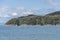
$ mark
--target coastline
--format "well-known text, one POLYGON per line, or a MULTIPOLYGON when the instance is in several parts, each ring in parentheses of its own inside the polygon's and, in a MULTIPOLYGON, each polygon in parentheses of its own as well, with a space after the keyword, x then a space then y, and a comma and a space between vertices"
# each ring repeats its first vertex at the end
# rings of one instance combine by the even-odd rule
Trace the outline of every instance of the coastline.
MULTIPOLYGON (((46 24, 48 25, 18 25, 21 26, 60 26, 60 24, 54 25, 46 24)), ((4 25, 7 26, 18 26, 16 25, 4 25)))

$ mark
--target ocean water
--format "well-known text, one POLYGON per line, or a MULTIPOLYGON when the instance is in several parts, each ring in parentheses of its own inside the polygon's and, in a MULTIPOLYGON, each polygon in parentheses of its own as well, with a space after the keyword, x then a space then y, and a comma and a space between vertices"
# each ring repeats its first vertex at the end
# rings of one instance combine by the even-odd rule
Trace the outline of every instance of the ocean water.
POLYGON ((0 25, 0 40, 60 40, 60 26, 8 26, 0 25))

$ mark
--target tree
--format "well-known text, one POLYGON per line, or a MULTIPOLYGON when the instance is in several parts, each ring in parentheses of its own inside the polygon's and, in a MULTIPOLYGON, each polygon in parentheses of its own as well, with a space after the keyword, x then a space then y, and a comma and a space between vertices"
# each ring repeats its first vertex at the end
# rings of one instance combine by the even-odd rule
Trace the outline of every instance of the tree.
POLYGON ((20 24, 18 23, 20 23, 18 18, 16 21, 16 25, 19 26, 20 24))

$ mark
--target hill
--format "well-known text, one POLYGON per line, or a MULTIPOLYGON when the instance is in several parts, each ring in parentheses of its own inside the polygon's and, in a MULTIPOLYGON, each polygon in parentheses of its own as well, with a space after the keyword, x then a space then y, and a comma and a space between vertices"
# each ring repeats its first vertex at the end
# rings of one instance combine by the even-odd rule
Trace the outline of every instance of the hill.
POLYGON ((60 15, 60 11, 57 11, 52 13, 46 14, 49 15, 60 15))
POLYGON ((59 17, 60 17, 60 12, 54 12, 55 13, 48 14, 44 16, 38 16, 38 15, 28 15, 28 16, 22 16, 22 17, 14 18, 10 20, 6 23, 6 25, 17 25, 17 26, 20 26, 20 25, 48 25, 49 24, 49 25, 57 25, 57 24, 60 24, 60 18, 59 17), (53 15, 59 15, 59 16, 53 16, 53 15), (52 15, 52 16, 51 15, 52 15))

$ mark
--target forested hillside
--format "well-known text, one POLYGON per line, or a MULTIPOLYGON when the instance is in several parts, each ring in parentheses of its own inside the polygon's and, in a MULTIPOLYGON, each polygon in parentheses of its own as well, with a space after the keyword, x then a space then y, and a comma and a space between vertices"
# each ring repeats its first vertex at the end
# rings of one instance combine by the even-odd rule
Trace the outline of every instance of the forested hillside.
POLYGON ((10 20, 5 24, 7 25, 18 25, 16 26, 25 25, 46 25, 50 24, 51 25, 55 25, 60 24, 60 11, 56 11, 58 12, 55 12, 48 14, 44 16, 32 15, 24 16, 16 18, 14 18, 10 20))

